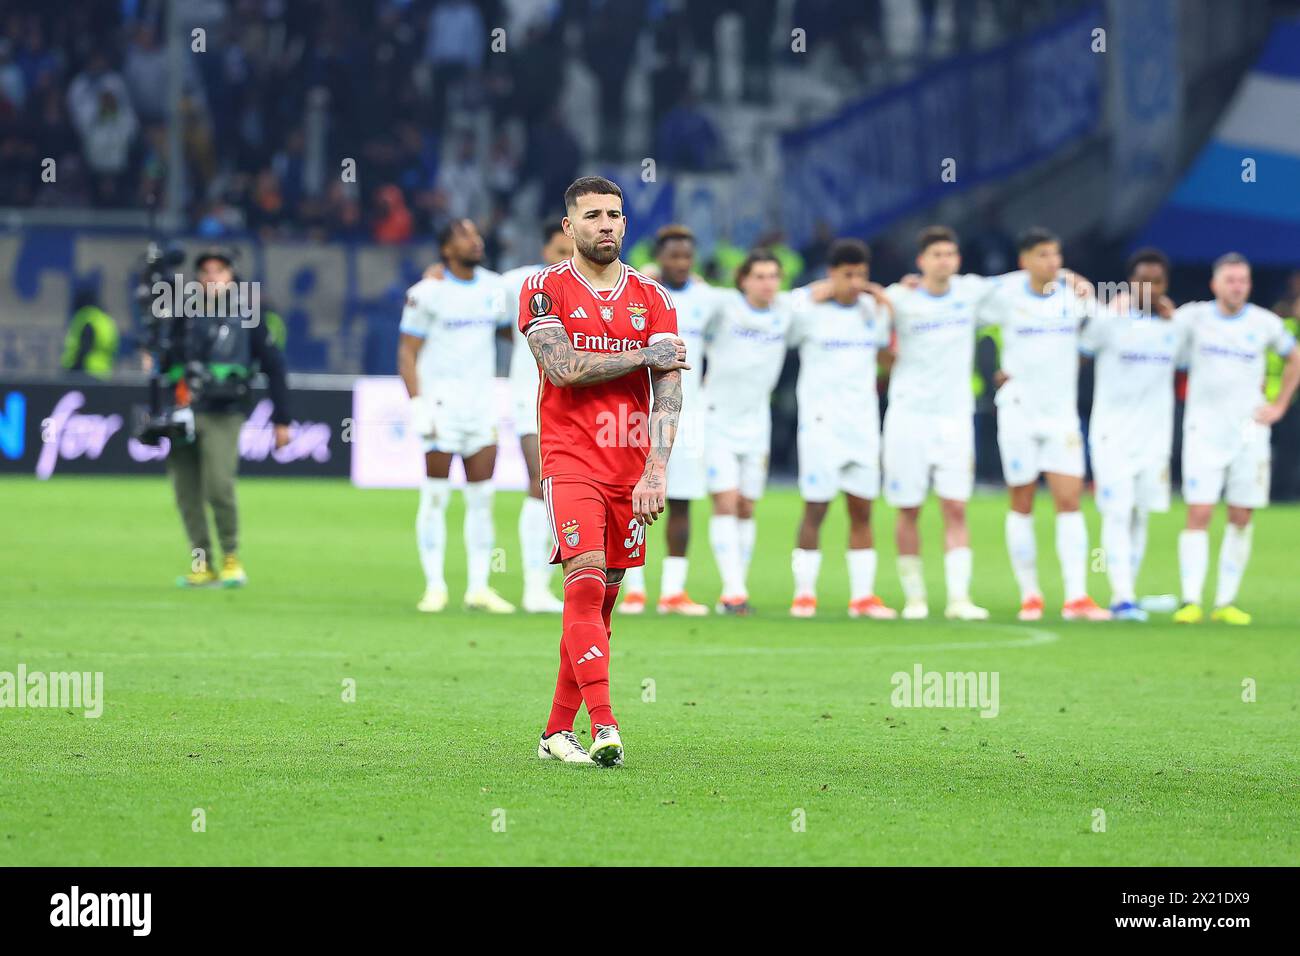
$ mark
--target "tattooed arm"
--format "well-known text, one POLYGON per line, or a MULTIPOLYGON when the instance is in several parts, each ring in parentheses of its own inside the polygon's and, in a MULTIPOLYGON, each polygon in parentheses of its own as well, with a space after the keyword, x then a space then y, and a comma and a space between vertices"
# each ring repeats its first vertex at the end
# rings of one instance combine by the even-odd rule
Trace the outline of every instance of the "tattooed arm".
POLYGON ((682 388, 680 372, 676 370, 651 372, 654 399, 649 420, 650 449, 643 474, 633 491, 633 515, 646 524, 653 523, 664 510, 666 499, 666 469, 677 430, 682 407, 682 388))
POLYGON ((574 349, 565 330, 561 328, 549 327, 536 330, 528 334, 528 343, 543 373, 552 384, 562 387, 587 386, 611 380, 640 369, 649 369, 654 372, 666 372, 689 368, 685 361, 685 344, 676 337, 664 339, 645 348, 610 354, 583 352, 574 349))

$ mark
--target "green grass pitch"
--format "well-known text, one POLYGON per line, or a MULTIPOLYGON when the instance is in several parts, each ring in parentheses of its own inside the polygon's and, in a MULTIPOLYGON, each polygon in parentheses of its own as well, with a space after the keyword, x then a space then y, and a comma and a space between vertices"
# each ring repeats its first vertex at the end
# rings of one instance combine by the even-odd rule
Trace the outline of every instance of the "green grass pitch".
MULTIPOLYGON (((0 861, 15 865, 440 864, 931 864, 1200 865, 1295 864, 1300 848, 1300 650, 1294 564, 1300 509, 1276 506, 1257 517, 1254 554, 1239 603, 1257 615, 1254 627, 1064 624, 1052 613, 1035 628, 1014 622, 1017 599, 1003 543, 1004 498, 987 494, 973 502, 974 595, 995 613, 989 624, 849 621, 842 507, 836 505, 826 527, 819 618, 791 621, 789 556, 800 504, 791 490, 774 490, 758 505, 759 539, 750 587, 760 614, 751 619, 615 618, 612 699, 626 739, 627 767, 611 771, 538 762, 534 750, 554 685, 559 619, 416 613, 422 585, 413 537, 415 494, 356 490, 343 482, 243 481, 240 488, 248 589, 183 593, 171 584, 189 558, 164 480, 1 480, 0 671, 103 671, 106 706, 99 720, 57 709, 0 709, 0 861), (891 706, 891 674, 924 670, 999 672, 1001 710, 992 720, 971 709, 904 709, 891 706), (344 680, 355 680, 356 702, 343 701, 344 680), (1256 702, 1242 701, 1247 678, 1256 684, 1256 702), (207 830, 194 832, 194 810, 204 810, 207 830)), ((1154 518, 1141 592, 1175 592, 1178 510, 1154 518)), ((517 599, 516 494, 497 495, 498 540, 509 568, 493 583, 517 599)), ((689 589, 711 604, 718 590, 699 504, 689 589)), ((1048 501, 1039 498, 1040 564, 1050 613, 1061 601, 1048 501)), ((877 511, 881 596, 900 604, 892 543, 893 514, 877 511)), ((925 519, 925 554, 934 610, 942 599, 938 520, 932 504, 925 519)), ((459 497, 448 515, 452 598, 464 588, 459 497)), ((651 531, 651 599, 663 550, 661 524, 651 531)), ((1109 596, 1102 575, 1092 575, 1094 596, 1109 596)), ((1087 505, 1093 545, 1099 523, 1087 505)))

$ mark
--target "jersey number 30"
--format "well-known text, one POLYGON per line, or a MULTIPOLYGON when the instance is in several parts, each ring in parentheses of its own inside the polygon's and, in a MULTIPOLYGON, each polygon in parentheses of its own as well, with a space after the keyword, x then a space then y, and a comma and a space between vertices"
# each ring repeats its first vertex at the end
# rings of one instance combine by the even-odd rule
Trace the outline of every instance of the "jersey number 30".
POLYGON ((645 538, 645 525, 636 519, 631 519, 628 525, 629 535, 624 542, 624 547, 628 549, 628 557, 640 557, 640 550, 645 538))

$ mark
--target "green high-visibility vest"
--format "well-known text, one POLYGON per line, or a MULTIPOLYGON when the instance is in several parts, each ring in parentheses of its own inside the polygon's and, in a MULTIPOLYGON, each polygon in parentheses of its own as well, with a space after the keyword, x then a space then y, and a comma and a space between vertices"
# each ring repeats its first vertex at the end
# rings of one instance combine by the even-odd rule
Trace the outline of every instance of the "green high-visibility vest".
MULTIPOLYGON (((1270 350, 1267 355, 1265 390, 1266 399, 1271 402, 1276 399, 1280 391, 1283 371, 1285 364, 1285 358, 1270 350)), ((1300 321, 1295 317, 1283 319, 1284 328, 1295 338, 1300 331, 1300 321)))
POLYGON ((108 378, 111 374, 119 344, 119 335, 116 325, 111 316, 97 306, 83 306, 74 314, 67 333, 61 363, 64 368, 72 370, 77 361, 84 329, 88 325, 92 328, 94 337, 91 349, 85 354, 83 368, 86 373, 102 378, 108 378))

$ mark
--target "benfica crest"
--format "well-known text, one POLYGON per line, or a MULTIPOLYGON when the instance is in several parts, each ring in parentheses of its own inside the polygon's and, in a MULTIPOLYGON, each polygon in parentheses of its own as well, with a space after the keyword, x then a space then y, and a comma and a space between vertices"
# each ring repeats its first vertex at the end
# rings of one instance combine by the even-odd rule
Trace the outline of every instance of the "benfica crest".
POLYGON ((579 528, 579 524, 576 520, 572 520, 565 523, 560 529, 564 535, 566 543, 571 547, 576 547, 580 539, 579 528))
POLYGON ((628 310, 631 320, 632 326, 638 331, 644 330, 646 323, 646 317, 647 308, 640 305, 629 305, 628 310))

